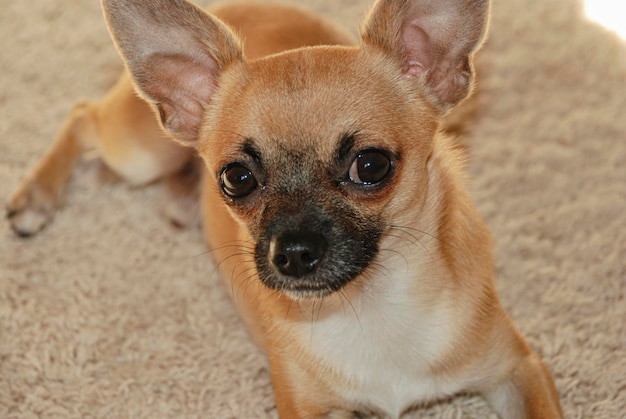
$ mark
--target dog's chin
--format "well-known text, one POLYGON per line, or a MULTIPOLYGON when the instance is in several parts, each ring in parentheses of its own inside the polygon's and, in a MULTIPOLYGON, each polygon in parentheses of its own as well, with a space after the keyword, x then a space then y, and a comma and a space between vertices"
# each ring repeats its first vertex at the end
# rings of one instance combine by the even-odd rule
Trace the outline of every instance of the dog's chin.
POLYGON ((301 288, 303 289, 282 290, 278 291, 280 292, 290 299, 294 301, 303 301, 322 300, 336 292, 331 290, 323 289, 311 289, 301 288))
POLYGON ((321 280, 314 278, 291 278, 280 276, 274 276, 273 274, 271 278, 265 277, 263 281, 265 285, 271 289, 284 295, 288 298, 295 301, 312 300, 319 300, 324 299, 344 289, 354 278, 344 278, 340 280, 336 279, 331 281, 325 280, 321 280))

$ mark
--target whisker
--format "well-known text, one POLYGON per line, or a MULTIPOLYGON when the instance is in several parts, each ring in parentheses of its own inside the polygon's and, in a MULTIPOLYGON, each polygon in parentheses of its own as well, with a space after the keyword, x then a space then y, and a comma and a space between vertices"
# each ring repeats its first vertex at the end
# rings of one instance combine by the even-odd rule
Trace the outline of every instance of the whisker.
MULTIPOLYGON (((227 244, 220 247, 224 248, 222 249, 229 248, 235 249, 231 253, 227 254, 220 260, 216 264, 211 275, 215 275, 222 267, 224 263, 233 258, 243 258, 235 264, 231 273, 230 278, 234 279, 236 269, 244 263, 254 263, 254 253, 250 249, 240 245, 231 244, 227 244)), ((231 290, 231 292, 235 290, 231 290)))
POLYGON ((313 300, 311 310, 311 317, 310 340, 310 344, 311 346, 313 341, 314 335, 314 330, 315 326, 319 320, 324 300, 322 299, 315 299, 317 300, 313 300), (318 309, 316 310, 316 305, 319 303, 318 309))
POLYGON ((419 240, 418 238, 407 232, 403 231, 400 231, 405 234, 403 235, 402 235, 387 233, 386 237, 391 237, 408 242, 409 244, 414 245, 418 244, 419 240))
MULTIPOLYGON (((233 277, 233 279, 231 282, 231 291, 234 300, 236 300, 238 305, 241 289, 244 284, 248 285, 245 292, 247 292, 250 285, 253 281, 250 281, 255 277, 256 269, 254 265, 251 268, 245 269, 239 273, 237 277, 233 277), (236 294, 234 287, 236 281, 239 285, 236 294), (246 278, 240 279, 242 275, 246 274, 249 273, 246 278)), ((242 262, 243 263, 250 263, 250 261, 242 262)))
MULTIPOLYGON (((381 248, 380 251, 383 252, 387 252, 395 254, 402 258, 404 261, 406 270, 408 273, 409 267, 409 263, 406 257, 400 252, 396 250, 392 249, 385 248, 381 248)), ((390 269, 385 266, 386 269, 388 270, 390 269)), ((382 263, 380 264, 383 266, 382 264, 382 263)))
POLYGON ((300 301, 298 300, 296 300, 295 302, 298 310, 299 315, 303 318, 304 318, 304 310, 302 306, 300 301))
POLYGON ((285 314, 285 319, 286 321, 289 317, 289 314, 292 306, 293 304, 293 300, 291 299, 289 299, 289 303, 285 314))
POLYGON ((354 314, 356 320, 358 324, 362 334, 364 335, 364 330, 357 312, 349 297, 342 288, 338 293, 342 302, 342 308, 343 306, 343 301, 347 302, 351 309, 354 314))
POLYGON ((209 249, 205 251, 195 255, 189 256, 189 258, 193 258, 203 256, 214 253, 214 252, 228 248, 234 247, 247 249, 254 252, 254 243, 249 241, 232 240, 234 241, 225 242, 225 243, 219 246, 213 248, 209 248, 209 249))
MULTIPOLYGON (((425 244, 415 235, 406 230, 410 229, 408 227, 392 226, 391 225, 390 229, 394 229, 403 233, 409 236, 414 239, 416 243, 415 243, 411 243, 414 244, 412 245, 419 244, 429 256, 434 263, 435 260, 431 252, 425 244)), ((422 233, 421 231, 416 229, 411 229, 415 231, 422 233)), ((435 237, 431 235, 429 235, 431 234, 423 233, 430 237, 435 237)))
POLYGON ((389 228, 394 229, 400 230, 405 232, 408 230, 425 235, 438 241, 458 250, 458 248, 456 247, 451 243, 447 241, 442 239, 438 236, 429 232, 412 227, 406 226, 393 225, 389 228))
POLYGON ((235 257, 245 256, 252 257, 249 261, 252 262, 254 261, 253 255, 249 252, 243 251, 238 251, 240 252, 235 252, 230 254, 226 256, 220 260, 216 266, 216 269, 218 269, 227 261, 235 257))

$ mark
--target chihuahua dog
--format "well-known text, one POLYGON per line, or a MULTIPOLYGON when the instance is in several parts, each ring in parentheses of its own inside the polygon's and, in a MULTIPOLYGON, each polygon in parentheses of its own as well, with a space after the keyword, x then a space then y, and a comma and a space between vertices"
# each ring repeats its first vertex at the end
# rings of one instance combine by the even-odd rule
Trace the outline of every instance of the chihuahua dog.
MULTIPOLYGON (((484 38, 489 10, 488 0, 378 0, 364 23, 359 47, 354 45, 350 35, 319 17, 298 8, 258 3, 227 5, 212 9, 210 14, 183 0, 102 0, 105 18, 128 71, 100 102, 77 104, 41 163, 23 180, 7 206, 13 230, 25 236, 37 232, 51 220, 61 191, 77 159, 86 149, 96 148, 106 166, 128 181, 139 185, 165 176, 182 186, 181 179, 194 178, 194 152, 202 158, 201 209, 206 236, 237 307, 252 334, 269 359, 277 409, 281 418, 348 418, 365 414, 396 418, 415 405, 465 392, 481 393, 502 418, 558 418, 563 415, 550 371, 522 338, 499 303, 494 287, 490 233, 465 192, 461 155, 441 131, 442 118, 470 93, 473 80, 472 58, 484 38)), ((172 189, 183 214, 194 194, 192 186, 172 189)))

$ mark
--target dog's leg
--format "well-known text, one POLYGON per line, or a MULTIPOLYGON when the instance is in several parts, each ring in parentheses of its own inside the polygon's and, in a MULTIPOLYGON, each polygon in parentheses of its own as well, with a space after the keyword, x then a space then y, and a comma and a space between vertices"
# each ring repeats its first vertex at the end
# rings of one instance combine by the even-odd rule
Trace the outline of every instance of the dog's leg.
POLYGON ((26 175, 10 198, 7 204, 7 215, 15 232, 21 236, 29 236, 41 230, 52 218, 56 209, 59 197, 68 179, 77 160, 86 149, 95 145, 97 136, 95 125, 94 114, 95 104, 88 102, 83 102, 75 105, 46 154, 30 173, 26 175))
POLYGON ((166 178, 166 190, 162 210, 165 217, 176 227, 185 228, 200 224, 200 187, 202 176, 202 160, 198 157, 192 157, 182 169, 166 178))
POLYGON ((297 390, 292 388, 286 369, 280 362, 279 357, 272 358, 271 352, 269 355, 271 367, 272 384, 277 410, 280 418, 292 418, 296 419, 305 418, 320 418, 324 412, 316 409, 309 403, 302 400, 296 400, 296 394, 297 390))
POLYGON ((483 390, 482 394, 489 403, 503 419, 542 419, 563 418, 557 391, 552 379, 551 374, 547 367, 537 354, 532 352, 524 357, 519 359, 518 363, 505 380, 488 389, 483 390))
POLYGON ((352 411, 333 408, 324 408, 313 403, 309 403, 303 400, 298 400, 294 399, 293 394, 289 394, 284 391, 285 387, 277 386, 277 382, 273 379, 274 395, 276 402, 277 409, 280 418, 299 419, 357 419, 360 417, 357 413, 352 411))
POLYGON ((175 173, 174 178, 188 178, 184 168, 192 155, 192 150, 176 143, 166 136, 159 126, 154 112, 146 102, 137 96, 128 75, 123 74, 118 81, 100 101, 79 103, 72 110, 48 151, 37 165, 23 180, 8 201, 7 212, 13 229, 21 236, 28 236, 38 232, 50 222, 57 207, 60 195, 77 161, 86 150, 93 149, 99 153, 99 172, 113 172, 130 184, 140 186, 175 173))
POLYGON ((268 355, 270 361, 272 381, 277 410, 280 418, 299 419, 354 419, 359 417, 356 412, 349 409, 343 409, 339 407, 342 403, 325 389, 318 380, 314 379, 306 369, 292 363, 286 364, 280 355, 276 354, 272 348, 273 343, 269 342, 268 355))

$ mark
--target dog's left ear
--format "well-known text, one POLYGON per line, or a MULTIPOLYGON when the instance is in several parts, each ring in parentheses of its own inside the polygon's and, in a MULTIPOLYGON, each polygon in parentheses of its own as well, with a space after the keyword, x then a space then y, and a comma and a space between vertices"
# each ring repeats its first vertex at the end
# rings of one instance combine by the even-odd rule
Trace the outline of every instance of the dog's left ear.
POLYGON ((196 143, 206 108, 215 92, 221 74, 229 65, 243 60, 242 48, 239 40, 226 25, 185 0, 102 0, 102 6, 111 34, 140 94, 157 108, 163 128, 181 143, 192 146, 196 143))
POLYGON ((469 93, 473 79, 472 56, 480 45, 486 31, 489 8, 489 0, 379 0, 374 6, 362 32, 362 39, 366 47, 380 48, 400 63, 402 72, 407 76, 416 78, 425 85, 431 100, 436 107, 445 112, 465 98, 469 93))

